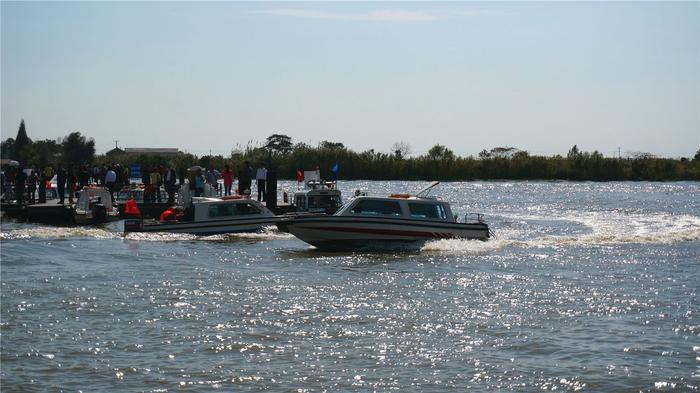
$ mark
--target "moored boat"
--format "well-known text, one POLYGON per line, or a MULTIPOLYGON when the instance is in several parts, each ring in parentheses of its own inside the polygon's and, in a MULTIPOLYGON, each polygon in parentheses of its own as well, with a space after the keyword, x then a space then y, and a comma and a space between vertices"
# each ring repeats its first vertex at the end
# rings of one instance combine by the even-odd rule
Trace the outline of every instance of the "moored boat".
POLYGON ((210 235, 243 232, 253 232, 258 231, 267 226, 275 225, 281 218, 275 215, 261 203, 252 199, 237 197, 223 198, 201 197, 192 197, 189 218, 187 215, 173 219, 154 220, 128 219, 124 221, 124 232, 160 232, 183 233, 202 235, 210 235))
POLYGON ((279 230, 290 233, 302 240, 320 249, 331 250, 349 250, 399 248, 416 248, 430 240, 455 238, 485 240, 489 238, 489 228, 480 215, 473 222, 458 222, 456 217, 452 212, 448 202, 426 195, 439 182, 433 182, 430 186, 415 195, 405 194, 395 194, 385 197, 377 197, 361 195, 355 198, 332 216, 298 216, 285 218, 276 224, 279 230))
POLYGON ((114 204, 109 190, 103 187, 90 186, 82 188, 79 192, 79 196, 77 201, 73 208, 73 214, 74 220, 77 225, 83 225, 104 223, 110 221, 115 221, 119 219, 119 212, 117 206, 114 204))

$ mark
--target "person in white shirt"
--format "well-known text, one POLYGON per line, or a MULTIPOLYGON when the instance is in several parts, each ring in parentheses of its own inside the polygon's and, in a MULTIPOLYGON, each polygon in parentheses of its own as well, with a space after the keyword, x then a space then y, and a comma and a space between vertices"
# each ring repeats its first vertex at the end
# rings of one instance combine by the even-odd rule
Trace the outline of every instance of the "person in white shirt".
POLYGON ((258 195, 257 201, 266 201, 266 186, 267 170, 263 164, 262 166, 257 169, 256 175, 258 195))
POLYGON ((112 201, 114 199, 113 197, 113 193, 116 181, 117 176, 115 171, 114 171, 111 166, 106 172, 104 182, 110 193, 112 201))

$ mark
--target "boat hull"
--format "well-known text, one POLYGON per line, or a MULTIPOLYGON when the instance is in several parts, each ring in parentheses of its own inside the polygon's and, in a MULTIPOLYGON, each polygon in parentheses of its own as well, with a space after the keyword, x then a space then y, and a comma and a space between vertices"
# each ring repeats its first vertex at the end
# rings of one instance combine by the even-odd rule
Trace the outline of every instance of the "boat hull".
POLYGON ((486 223, 455 223, 420 220, 412 220, 388 218, 362 218, 335 216, 328 217, 299 217, 282 220, 277 225, 281 231, 290 233, 303 241, 321 249, 336 250, 415 248, 430 240, 456 238, 485 240, 489 238, 489 230, 486 223))
POLYGON ((149 221, 130 219, 124 221, 124 233, 135 232, 157 232, 184 233, 198 235, 213 235, 231 233, 256 232, 265 227, 274 225, 281 219, 278 217, 263 217, 252 219, 222 220, 202 222, 194 222, 190 221, 182 222, 165 222, 149 221))

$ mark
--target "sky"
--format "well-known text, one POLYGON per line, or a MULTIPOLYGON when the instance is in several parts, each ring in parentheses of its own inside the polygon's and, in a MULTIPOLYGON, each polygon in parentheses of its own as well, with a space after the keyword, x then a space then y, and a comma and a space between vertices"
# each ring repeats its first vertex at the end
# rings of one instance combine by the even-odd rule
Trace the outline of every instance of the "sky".
POLYGON ((232 149, 261 142, 276 132, 313 146, 323 140, 338 141, 353 149, 389 152, 395 142, 408 143, 414 156, 425 153, 433 144, 443 144, 462 156, 499 146, 511 146, 542 155, 565 154, 575 144, 583 151, 597 150, 609 156, 622 152, 647 152, 668 157, 691 156, 700 148, 700 2, 279 2, 1 2, 1 137, 15 137, 22 118, 31 139, 55 139, 76 131, 95 139, 98 153, 119 147, 176 147, 195 154, 229 154, 232 149))

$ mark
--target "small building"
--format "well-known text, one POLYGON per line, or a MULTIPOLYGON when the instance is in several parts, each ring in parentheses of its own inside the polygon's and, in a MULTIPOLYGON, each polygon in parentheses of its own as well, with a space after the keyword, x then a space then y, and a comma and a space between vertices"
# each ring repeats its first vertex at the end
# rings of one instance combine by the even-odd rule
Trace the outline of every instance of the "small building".
POLYGON ((161 156, 170 157, 175 156, 180 150, 176 148, 124 148, 124 153, 129 154, 142 155, 140 154, 149 155, 157 155, 161 156))

